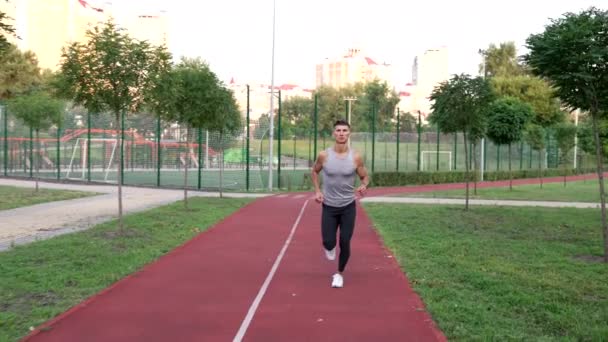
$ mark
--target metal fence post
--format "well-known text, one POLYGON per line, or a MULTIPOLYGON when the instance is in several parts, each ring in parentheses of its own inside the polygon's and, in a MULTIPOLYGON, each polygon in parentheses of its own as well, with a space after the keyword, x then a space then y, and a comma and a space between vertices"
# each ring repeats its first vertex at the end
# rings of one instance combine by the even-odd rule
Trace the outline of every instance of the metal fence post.
POLYGON ((202 184, 202 129, 200 126, 198 129, 197 135, 198 134, 197 140, 198 146, 198 171, 197 188, 201 190, 202 184))
POLYGON ((247 101, 246 124, 246 191, 249 192, 250 190, 250 87, 251 86, 247 85, 247 101))
POLYGON ((397 128, 396 147, 396 172, 399 172, 399 153, 400 133, 400 110, 401 109, 397 108, 397 128))
POLYGON ((373 175, 374 174, 375 168, 375 132, 376 126, 375 128, 376 114, 376 108, 374 103, 372 106, 372 165, 371 170, 373 175))
POLYGON ((33 178, 33 168, 34 164, 33 151, 33 130, 31 126, 30 128, 30 178, 33 178))
POLYGON ((161 119, 160 114, 157 119, 156 135, 156 139, 157 165, 157 177, 156 184, 157 182, 157 187, 160 187, 161 175, 161 143, 160 145, 161 139, 161 119))
POLYGON ((1 112, 3 116, 4 130, 4 144, 3 148, 4 152, 3 164, 4 170, 4 175, 7 176, 8 174, 8 111, 4 106, 0 105, 0 112, 1 112))
POLYGON ((278 157, 277 180, 277 184, 279 191, 281 188, 281 152, 282 138, 281 117, 281 90, 279 90, 278 93, 278 152, 277 150, 278 157))
MULTIPOLYGON (((90 156, 91 148, 90 149, 91 143, 91 115, 90 111, 87 111, 87 178, 88 182, 91 182, 91 160, 90 156)), ((59 134, 58 137, 59 139, 59 134)))

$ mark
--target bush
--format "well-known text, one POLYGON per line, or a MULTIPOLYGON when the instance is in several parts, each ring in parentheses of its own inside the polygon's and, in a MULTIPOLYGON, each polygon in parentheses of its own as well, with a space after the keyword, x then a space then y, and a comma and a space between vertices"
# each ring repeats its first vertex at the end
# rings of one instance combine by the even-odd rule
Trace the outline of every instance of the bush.
MULTIPOLYGON (((371 177, 373 186, 398 186, 415 185, 432 184, 455 183, 465 182, 465 171, 447 171, 445 172, 377 172, 371 177)), ((564 176, 564 172, 568 175, 595 173, 597 171, 593 168, 587 168, 583 169, 542 169, 543 177, 551 177, 564 176)), ((493 171, 484 173, 484 181, 488 181, 509 180, 509 171, 493 171)), ((513 179, 534 178, 538 178, 539 169, 530 169, 528 170, 514 170, 512 173, 513 179)), ((471 181, 475 180, 475 175, 479 179, 479 173, 475 174, 471 174, 471 181)))

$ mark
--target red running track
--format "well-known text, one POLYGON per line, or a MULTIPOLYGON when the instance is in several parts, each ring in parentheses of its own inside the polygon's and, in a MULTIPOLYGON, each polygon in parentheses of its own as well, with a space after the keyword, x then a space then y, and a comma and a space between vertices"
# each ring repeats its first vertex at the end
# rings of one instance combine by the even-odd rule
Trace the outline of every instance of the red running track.
POLYGON ((309 194, 289 194, 259 199, 165 256, 36 329, 24 341, 233 341, 240 330, 246 341, 445 341, 443 334, 437 329, 393 257, 383 246, 363 210, 359 206, 350 262, 345 273, 345 288, 337 289, 330 288, 330 278, 337 268, 336 263, 325 260, 320 241, 320 206, 312 200, 308 202, 290 243, 286 242, 309 194), (285 246, 285 252, 263 296, 260 290, 285 246), (262 298, 256 311, 251 308, 255 298, 262 298), (253 314, 250 324, 243 323, 249 311, 253 314))

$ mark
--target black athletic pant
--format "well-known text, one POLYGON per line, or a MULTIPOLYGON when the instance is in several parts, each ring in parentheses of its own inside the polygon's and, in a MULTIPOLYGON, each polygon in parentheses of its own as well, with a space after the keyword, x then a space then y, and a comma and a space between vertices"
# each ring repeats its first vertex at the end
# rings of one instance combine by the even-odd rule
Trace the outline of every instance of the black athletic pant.
POLYGON ((356 212, 356 205, 354 201, 343 207, 334 207, 323 204, 322 209, 322 233, 323 245, 326 250, 332 250, 337 244, 336 238, 338 227, 340 232, 339 237, 340 250, 339 259, 339 271, 343 272, 350 256, 350 241, 353 235, 356 212))

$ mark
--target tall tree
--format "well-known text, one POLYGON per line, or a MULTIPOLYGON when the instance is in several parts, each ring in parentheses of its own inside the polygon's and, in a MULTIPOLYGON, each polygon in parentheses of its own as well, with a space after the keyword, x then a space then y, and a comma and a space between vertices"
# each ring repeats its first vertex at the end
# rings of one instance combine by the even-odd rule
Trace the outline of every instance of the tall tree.
POLYGON ((9 101, 8 106, 10 112, 20 119, 35 132, 36 142, 36 159, 31 161, 32 165, 36 165, 35 188, 37 193, 39 187, 39 171, 41 150, 40 139, 40 130, 48 129, 54 124, 58 126, 62 119, 62 115, 64 108, 64 102, 54 98, 43 92, 34 92, 34 93, 19 96, 9 101))
POLYGON ((552 20, 542 33, 531 35, 526 41, 529 52, 525 57, 526 62, 531 66, 532 72, 547 79, 555 86, 557 94, 563 103, 573 109, 579 108, 589 112, 592 120, 595 139, 601 208, 601 218, 604 243, 604 261, 608 264, 608 222, 606 208, 606 198, 603 173, 603 157, 599 133, 599 120, 608 113, 608 57, 608 11, 592 7, 579 13, 567 13, 557 19, 552 20))
MULTIPOLYGON (((469 153, 467 146, 470 141, 470 135, 483 132, 486 124, 485 109, 492 101, 494 96, 488 81, 480 77, 472 78, 468 75, 463 74, 459 75, 455 75, 448 81, 442 83, 434 89, 429 99, 433 101, 432 108, 432 113, 429 117, 430 123, 438 126, 441 132, 446 133, 453 133, 462 132, 465 146, 465 160, 469 161, 469 153)), ((466 178, 466 193, 465 210, 469 209, 469 181, 470 177, 469 168, 469 163, 465 162, 466 178)))
POLYGON ((512 180, 511 145, 521 139, 526 124, 532 119, 533 115, 531 106, 515 98, 507 97, 503 97, 494 101, 487 111, 488 115, 488 120, 487 135, 496 145, 508 145, 509 163, 509 185, 511 191, 512 189, 512 180))
POLYGON ((487 77, 502 77, 515 76, 523 74, 523 68, 519 63, 517 57, 517 50, 513 41, 501 43, 497 46, 492 43, 487 49, 479 51, 484 61, 479 66, 480 73, 487 77))
POLYGON ((216 89, 213 96, 213 100, 210 104, 215 110, 210 115, 207 126, 210 131, 219 132, 221 145, 222 156, 220 162, 220 180, 219 187, 220 197, 223 197, 223 182, 224 160, 224 152, 228 146, 227 141, 225 139, 226 135, 235 134, 241 130, 242 126, 242 117, 238 109, 238 105, 232 92, 221 84, 216 89))
MULTIPOLYGON (((62 58, 60 68, 60 76, 56 84, 60 94, 64 95, 76 104, 83 106, 92 113, 111 112, 114 117, 117 146, 122 146, 121 135, 118 129, 121 125, 121 116, 141 110, 146 101, 149 90, 156 87, 161 75, 169 70, 170 62, 170 56, 165 47, 154 47, 144 41, 135 40, 115 25, 111 20, 101 26, 97 26, 86 32, 87 41, 83 43, 73 43, 62 49, 62 58)), ((122 206, 122 163, 119 163, 118 178, 118 205, 119 227, 123 231, 122 206)))
POLYGON ((31 52, 22 52, 14 45, 10 44, 6 49, 4 53, 0 55, 0 101, 12 98, 18 94, 25 93, 41 85, 42 80, 41 73, 36 56, 31 52))
POLYGON ((575 138, 577 134, 577 127, 573 124, 569 122, 565 122, 559 124, 554 127, 555 137, 556 138, 560 153, 560 160, 563 165, 564 169, 564 188, 566 185, 566 173, 567 165, 569 161, 570 152, 574 146, 575 142, 575 138))
POLYGON ((8 17, 6 13, 0 11, 0 56, 12 45, 8 42, 7 36, 11 36, 15 37, 15 30, 14 26, 8 23, 13 18, 8 17))
POLYGON ((167 74, 168 78, 162 82, 166 85, 170 83, 171 87, 162 87, 168 90, 161 101, 170 106, 164 117, 169 121, 175 121, 186 127, 186 151, 184 173, 184 206, 188 209, 188 170, 190 162, 190 145, 192 129, 209 129, 215 116, 220 116, 217 96, 223 96, 219 91, 220 81, 205 62, 199 59, 182 58, 181 62, 175 66, 171 72, 167 74))
POLYGON ((497 96, 506 97, 513 97, 518 99, 523 102, 527 103, 532 107, 534 114, 532 121, 536 124, 546 127, 565 121, 565 116, 560 107, 560 102, 555 96, 555 91, 547 81, 535 76, 522 75, 513 77, 495 77, 491 79, 492 86, 497 96))

